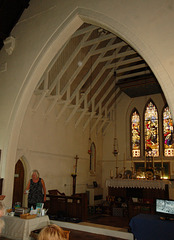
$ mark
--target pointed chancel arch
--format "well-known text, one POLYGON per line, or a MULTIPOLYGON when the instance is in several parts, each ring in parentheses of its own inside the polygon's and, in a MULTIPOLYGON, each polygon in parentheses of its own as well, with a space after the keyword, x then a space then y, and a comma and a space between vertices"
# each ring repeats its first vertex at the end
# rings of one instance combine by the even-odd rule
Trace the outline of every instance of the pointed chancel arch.
MULTIPOLYGON (((1 124, 1 136, 3 151, 1 162, 1 177, 6 177, 3 188, 4 193, 9 192, 6 198, 7 204, 11 203, 13 184, 13 175, 15 164, 15 160, 17 145, 22 123, 28 105, 34 91, 41 78, 58 51, 62 48, 65 43, 78 28, 85 22, 99 26, 108 30, 115 34, 117 34, 128 42, 146 61, 155 74, 167 98, 168 104, 172 106, 174 97, 172 93, 173 86, 169 72, 166 71, 166 61, 161 61, 164 59, 159 59, 158 44, 157 48, 153 48, 153 40, 149 46, 149 37, 146 41, 145 35, 139 33, 140 26, 136 26, 142 22, 133 21, 136 25, 130 29, 131 16, 133 11, 127 12, 125 8, 122 9, 123 11, 116 7, 117 3, 114 3, 114 14, 111 14, 110 10, 107 6, 106 1, 101 4, 93 4, 82 1, 80 9, 73 1, 70 1, 65 12, 64 5, 57 7, 51 5, 51 1, 46 1, 50 13, 41 10, 40 14, 36 14, 35 9, 39 9, 37 5, 37 1, 33 1, 32 6, 35 12, 29 16, 31 17, 26 16, 15 28, 15 32, 18 39, 18 48, 15 49, 15 58, 15 62, 14 66, 8 68, 8 73, 12 78, 3 73, 4 79, 6 86, 13 86, 13 80, 16 79, 16 88, 8 88, 8 93, 12 98, 7 97, 7 95, 1 93, 1 107, 6 106, 6 111, 3 111, 2 117, 3 127, 1 124), (48 21, 50 26, 49 31, 45 31, 45 16, 49 17, 48 21), (19 59, 26 66, 21 69, 17 69, 19 59), (29 34, 24 30, 30 27, 33 34, 29 34), (34 17, 38 17, 37 21, 43 24, 38 26, 34 17), (103 6, 103 9, 97 10, 98 6, 103 6), (115 10, 123 13, 121 14, 115 14, 115 10), (123 19, 121 16, 127 16, 128 13, 129 17, 123 19), (40 29, 44 30, 41 35, 40 29), (31 44, 26 44, 27 41, 31 44), (33 50, 33 43, 35 47, 33 50), (26 55, 28 59, 26 62, 26 55)), ((8 57, 7 65, 10 67, 13 59, 8 57)), ((44 89, 43 95, 40 96, 41 98, 46 95, 48 89, 44 89)), ((98 109, 102 109, 101 104, 98 109)), ((5 89, 1 88, 2 93, 5 89)), ((4 59, 3 54, 1 59, 4 59)), ((159 23, 161 28, 163 26, 159 23)), ((148 21, 142 21, 146 23, 148 21)), ((40 102, 38 102, 38 107, 40 102)))
POLYGON ((144 115, 144 128, 145 146, 145 155, 148 156, 158 157, 159 155, 159 126, 158 113, 157 108, 153 101, 150 99, 147 103, 145 108, 144 115))
POLYGON ((140 117, 139 113, 135 107, 132 111, 130 119, 131 119, 131 156, 134 157, 140 157, 141 152, 140 151, 141 148, 140 143, 140 117))
POLYGON ((173 131, 173 122, 171 112, 168 106, 166 105, 163 110, 162 119, 163 117, 163 147, 164 151, 163 153, 165 157, 169 157, 174 156, 174 148, 173 131))

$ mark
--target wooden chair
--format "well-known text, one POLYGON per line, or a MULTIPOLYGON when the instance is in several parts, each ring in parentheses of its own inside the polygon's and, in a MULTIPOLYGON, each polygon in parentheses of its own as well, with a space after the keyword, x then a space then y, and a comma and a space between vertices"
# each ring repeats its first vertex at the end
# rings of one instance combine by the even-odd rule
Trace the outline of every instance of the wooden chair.
POLYGON ((64 231, 65 238, 68 240, 69 240, 69 237, 70 231, 64 231))

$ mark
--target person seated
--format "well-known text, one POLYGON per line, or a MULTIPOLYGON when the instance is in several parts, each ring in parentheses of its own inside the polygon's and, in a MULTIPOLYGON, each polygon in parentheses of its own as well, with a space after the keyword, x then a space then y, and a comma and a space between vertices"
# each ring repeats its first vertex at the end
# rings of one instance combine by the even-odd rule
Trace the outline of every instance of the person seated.
POLYGON ((38 240, 65 240, 68 238, 65 235, 65 234, 62 228, 61 229, 58 225, 54 224, 51 224, 43 228, 40 232, 38 236, 38 240))

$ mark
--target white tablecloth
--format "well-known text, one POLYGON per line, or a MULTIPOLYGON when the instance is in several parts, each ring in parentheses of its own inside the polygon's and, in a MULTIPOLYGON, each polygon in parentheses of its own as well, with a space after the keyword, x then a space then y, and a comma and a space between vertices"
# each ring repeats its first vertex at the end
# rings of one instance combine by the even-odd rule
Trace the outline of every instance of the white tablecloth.
POLYGON ((37 217, 33 219, 21 219, 20 217, 4 216, 1 218, 4 220, 5 224, 5 226, 3 230, 1 235, 8 238, 18 240, 27 240, 32 239, 28 236, 30 236, 31 231, 42 228, 50 223, 49 217, 47 215, 45 216, 37 217))
POLYGON ((170 184, 168 180, 146 180, 140 179, 142 180, 130 179, 121 179, 117 178, 119 179, 110 179, 106 180, 106 187, 110 187, 119 188, 117 187, 126 188, 146 188, 159 189, 163 189, 164 191, 166 183, 167 184, 170 184))

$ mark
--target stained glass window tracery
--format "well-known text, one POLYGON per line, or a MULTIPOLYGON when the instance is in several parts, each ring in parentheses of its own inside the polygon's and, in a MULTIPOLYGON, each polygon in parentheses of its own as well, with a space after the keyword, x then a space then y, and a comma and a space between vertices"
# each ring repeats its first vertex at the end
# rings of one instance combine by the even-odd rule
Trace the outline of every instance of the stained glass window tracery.
POLYGON ((132 145, 132 157, 140 157, 140 117, 138 112, 135 108, 135 110, 133 110, 133 112, 131 116, 131 131, 132 137, 131 136, 132 141, 131 139, 132 145))
POLYGON ((163 131, 164 147, 164 156, 168 157, 170 156, 174 156, 174 148, 173 131, 173 127, 172 116, 169 108, 168 106, 164 108, 163 113, 163 131))
POLYGON ((145 116, 144 126, 145 140, 145 155, 148 156, 158 157, 159 155, 159 138, 158 119, 158 113, 155 104, 151 101, 150 100, 146 107, 144 116, 145 116))

